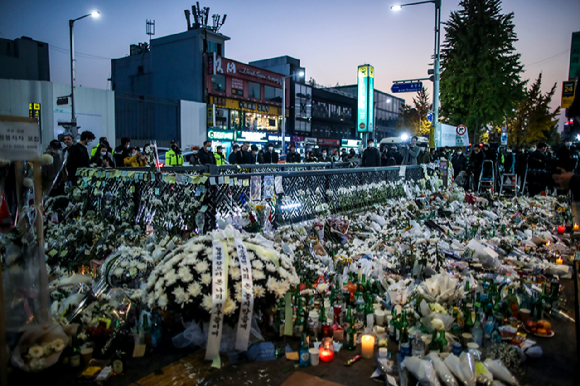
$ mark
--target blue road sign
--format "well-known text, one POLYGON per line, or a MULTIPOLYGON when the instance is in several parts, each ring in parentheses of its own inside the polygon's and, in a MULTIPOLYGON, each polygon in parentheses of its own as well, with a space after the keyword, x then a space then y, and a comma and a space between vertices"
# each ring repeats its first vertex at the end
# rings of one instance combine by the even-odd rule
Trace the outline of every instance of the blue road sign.
POLYGON ((422 87, 423 87, 422 82, 416 82, 412 83, 399 83, 393 84, 391 88, 391 92, 395 93, 408 92, 416 92, 421 91, 422 87))
POLYGON ((433 120, 433 113, 429 112, 428 114, 427 112, 426 119, 430 122, 434 121, 433 120))

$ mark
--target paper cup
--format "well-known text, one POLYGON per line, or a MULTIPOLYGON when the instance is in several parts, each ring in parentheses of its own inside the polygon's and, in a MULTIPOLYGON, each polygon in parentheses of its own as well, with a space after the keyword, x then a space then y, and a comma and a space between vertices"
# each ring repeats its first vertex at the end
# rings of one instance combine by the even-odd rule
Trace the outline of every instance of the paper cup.
POLYGON ((319 354, 320 350, 317 348, 311 348, 309 349, 310 359, 310 365, 313 366, 317 366, 319 363, 319 354))
POLYGON ((388 349, 386 348, 379 348, 379 358, 387 358, 388 354, 388 349))
POLYGON ((467 347, 467 344, 473 341, 473 337, 472 334, 468 333, 464 333, 461 335, 461 339, 463 347, 467 347))
POLYGON ((83 359, 84 364, 87 365, 89 365, 88 364, 92 358, 93 352, 93 348, 84 348, 82 349, 81 350, 81 355, 83 359))
POLYGON ((529 320, 530 320, 530 315, 531 311, 523 308, 519 310, 519 315, 522 322, 525 323, 529 320))
POLYGON ((376 318, 376 322, 377 326, 383 326, 384 322, 385 313, 381 310, 376 310, 375 313, 376 318))

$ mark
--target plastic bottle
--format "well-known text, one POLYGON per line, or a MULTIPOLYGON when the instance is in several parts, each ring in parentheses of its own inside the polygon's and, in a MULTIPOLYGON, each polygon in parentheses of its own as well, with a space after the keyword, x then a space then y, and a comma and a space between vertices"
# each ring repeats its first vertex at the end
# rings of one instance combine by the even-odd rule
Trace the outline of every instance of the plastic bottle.
POLYGON ((478 347, 483 347, 483 330, 481 326, 479 315, 478 313, 476 316, 476 321, 471 332, 473 337, 474 342, 478 344, 480 346, 478 347))

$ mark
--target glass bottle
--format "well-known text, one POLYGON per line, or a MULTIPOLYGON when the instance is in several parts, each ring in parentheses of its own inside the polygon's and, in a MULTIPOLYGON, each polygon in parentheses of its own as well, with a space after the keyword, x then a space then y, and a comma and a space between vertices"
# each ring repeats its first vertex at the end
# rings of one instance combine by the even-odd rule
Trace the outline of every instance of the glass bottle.
POLYGON ((417 331, 413 342, 412 349, 412 356, 421 357, 425 354, 425 344, 421 337, 421 335, 419 331, 417 331))
POLYGON ((341 319, 340 319, 342 311, 342 307, 339 305, 335 305, 334 308, 334 322, 332 327, 333 331, 333 335, 334 339, 341 341, 344 339, 344 330, 342 326, 341 325, 341 319))
POLYGON ((470 333, 473 328, 474 324, 472 316, 472 310, 468 308, 467 310, 467 314, 466 316, 464 330, 470 333))
POLYGON ((353 319, 351 306, 349 305, 347 308, 347 312, 344 325, 344 330, 347 331, 350 326, 354 324, 354 320, 353 319))
POLYGON ((309 357, 309 346, 306 333, 302 333, 301 338, 301 340, 299 352, 300 357, 299 364, 300 367, 304 367, 308 366, 310 358, 309 357))
POLYGON ((389 335, 394 342, 398 341, 397 340, 397 332, 396 334, 397 328, 397 315, 396 310, 393 306, 392 313, 392 318, 389 327, 389 335))
POLYGON ((437 340, 438 345, 439 345, 440 352, 442 352, 444 351, 448 344, 448 342, 445 337, 445 331, 443 328, 440 332, 439 338, 437 340))
POLYGON ((458 311, 458 307, 454 307, 453 313, 454 319, 454 321, 452 325, 451 330, 452 333, 455 337, 460 338, 462 331, 462 330, 460 322, 460 316, 458 311))
POLYGON ((81 352, 80 345, 79 345, 77 336, 76 334, 72 336, 72 347, 71 354, 69 360, 69 365, 74 368, 76 368, 80 366, 81 356, 81 352))
POLYGON ((408 323, 406 317, 406 310, 403 310, 402 313, 399 329, 400 333, 399 333, 401 340, 400 338, 399 346, 400 348, 400 343, 408 343, 408 330, 409 328, 408 323), (403 341, 404 336, 406 336, 406 342, 403 341))
POLYGON ((356 322, 359 323, 364 323, 365 319, 365 305, 362 293, 358 290, 355 294, 355 314, 356 322))
POLYGON ((429 353, 436 353, 436 354, 440 353, 440 347, 437 340, 437 331, 438 330, 434 329, 432 335, 432 339, 428 347, 429 351, 429 353))
POLYGON ((354 325, 351 324, 348 329, 346 333, 345 345, 346 349, 351 350, 355 350, 357 345, 356 341, 357 335, 354 325))
POLYGON ((479 347, 483 347, 483 330, 481 326, 479 314, 476 314, 476 321, 471 332, 473 337, 473 341, 479 345, 479 347))
POLYGON ((112 368, 115 375, 120 375, 124 373, 125 367, 124 353, 123 353, 119 350, 117 350, 115 356, 113 357, 112 364, 112 368))

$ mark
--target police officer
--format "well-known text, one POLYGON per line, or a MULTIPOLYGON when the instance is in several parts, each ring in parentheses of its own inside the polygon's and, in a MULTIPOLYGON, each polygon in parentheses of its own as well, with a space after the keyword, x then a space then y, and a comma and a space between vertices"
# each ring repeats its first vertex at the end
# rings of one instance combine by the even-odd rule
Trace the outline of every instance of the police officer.
POLYGON ((223 148, 220 144, 220 146, 217 146, 216 153, 215 151, 214 156, 216 161, 216 165, 222 165, 226 164, 226 160, 224 155, 223 154, 223 148))
POLYGON ((165 153, 165 165, 168 166, 183 166, 184 163, 184 159, 181 150, 178 146, 176 141, 172 140, 171 143, 171 149, 165 153))

